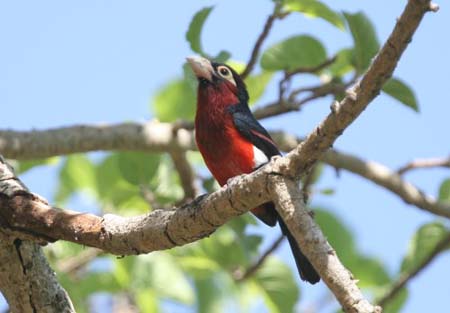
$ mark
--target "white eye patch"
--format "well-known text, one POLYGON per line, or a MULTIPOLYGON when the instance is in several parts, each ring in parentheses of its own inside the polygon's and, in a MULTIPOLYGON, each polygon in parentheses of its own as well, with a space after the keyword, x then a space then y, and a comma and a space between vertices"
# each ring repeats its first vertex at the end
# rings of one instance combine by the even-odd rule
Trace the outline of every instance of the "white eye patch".
POLYGON ((221 65, 222 66, 218 66, 216 72, 219 76, 231 82, 232 84, 236 86, 236 84, 231 71, 227 66, 221 65))

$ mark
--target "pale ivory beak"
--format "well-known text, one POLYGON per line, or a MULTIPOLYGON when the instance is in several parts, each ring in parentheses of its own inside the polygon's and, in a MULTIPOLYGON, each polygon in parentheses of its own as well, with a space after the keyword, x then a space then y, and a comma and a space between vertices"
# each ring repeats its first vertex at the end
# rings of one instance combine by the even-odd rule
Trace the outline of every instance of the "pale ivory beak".
POLYGON ((207 59, 203 57, 199 56, 190 56, 186 58, 186 59, 190 65, 193 71, 198 78, 202 78, 206 79, 211 82, 212 80, 212 75, 214 71, 210 61, 207 59))

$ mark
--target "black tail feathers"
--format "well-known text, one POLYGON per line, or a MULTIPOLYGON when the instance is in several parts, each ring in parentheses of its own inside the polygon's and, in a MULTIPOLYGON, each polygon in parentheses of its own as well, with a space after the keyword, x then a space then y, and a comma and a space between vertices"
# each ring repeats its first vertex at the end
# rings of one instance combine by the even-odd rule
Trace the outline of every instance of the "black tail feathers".
POLYGON ((302 280, 306 281, 312 284, 314 284, 320 281, 320 277, 312 265, 306 257, 302 252, 296 241, 281 218, 278 218, 280 226, 282 232, 287 238, 293 254, 296 264, 299 273, 302 280))

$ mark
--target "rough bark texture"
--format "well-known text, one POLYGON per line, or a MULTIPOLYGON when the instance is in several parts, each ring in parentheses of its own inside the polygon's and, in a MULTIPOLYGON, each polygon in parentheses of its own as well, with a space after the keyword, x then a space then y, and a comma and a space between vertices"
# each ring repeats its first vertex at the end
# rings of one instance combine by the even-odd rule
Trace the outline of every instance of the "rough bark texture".
POLYGON ((270 183, 270 189, 272 198, 276 205, 277 210, 300 245, 304 254, 313 262, 314 267, 342 306, 345 312, 358 313, 366 313, 381 312, 381 308, 373 306, 365 299, 356 284, 357 282, 349 271, 342 265, 335 252, 328 242, 320 229, 311 217, 304 204, 302 194, 298 187, 298 183, 288 178, 281 176, 272 176, 270 183))
MULTIPOLYGON (((377 162, 364 160, 353 155, 332 149, 322 154, 321 161, 337 169, 344 169, 365 178, 370 181, 394 193, 407 203, 429 212, 433 214, 445 217, 450 218, 450 204, 444 202, 440 202, 401 177, 400 174, 377 162)), ((276 132, 272 134, 275 140, 279 145, 282 150, 287 151, 294 149, 302 140, 298 139, 294 136, 281 132, 276 132)))
MULTIPOLYGON (((30 312, 34 313, 39 312, 52 312, 56 313, 65 312, 75 312, 69 297, 66 292, 59 284, 53 271, 48 264, 41 248, 37 243, 26 240, 23 240, 4 230, 4 225, 0 221, 0 266, 0 290, 4 295, 8 302, 11 312, 30 312)), ((19 192, 25 192, 26 188, 15 178, 11 168, 9 168, 0 157, 0 193, 3 197, 7 197, 19 192)), ((3 212, 4 207, 2 202, 0 205, 0 212, 3 212)))

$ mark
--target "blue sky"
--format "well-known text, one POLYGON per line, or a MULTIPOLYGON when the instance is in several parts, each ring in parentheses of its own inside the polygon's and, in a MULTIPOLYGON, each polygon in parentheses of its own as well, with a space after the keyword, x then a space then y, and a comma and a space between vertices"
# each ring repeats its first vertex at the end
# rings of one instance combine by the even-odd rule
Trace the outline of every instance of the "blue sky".
MULTIPOLYGON (((3 47, 0 51, 0 127, 25 130, 89 123, 115 123, 129 120, 142 121, 151 118, 150 101, 153 94, 167 81, 180 75, 185 56, 193 53, 183 37, 193 13, 207 5, 216 5, 207 23, 203 35, 203 47, 212 55, 223 49, 230 51, 236 60, 247 61, 254 41, 272 7, 272 1, 215 1, 199 0, 168 2, 132 1, 54 1, 0 1, 0 36, 3 47)), ((381 94, 335 144, 336 148, 396 168, 415 157, 449 156, 450 106, 446 105, 450 48, 449 41, 437 35, 449 27, 450 14, 444 6, 438 13, 427 15, 394 74, 414 87, 422 111, 418 114, 381 94)), ((345 171, 337 179, 332 170, 327 170, 320 186, 336 188, 334 197, 317 196, 313 203, 336 211, 356 234, 359 247, 365 252, 377 256, 386 263, 392 273, 396 273, 411 236, 419 225, 434 220, 432 216, 404 203, 386 191, 345 171)), ((403 312, 437 311, 449 305, 450 254, 441 256, 410 284, 410 296, 403 312)), ((294 15, 276 24, 264 47, 296 34, 310 33, 322 40, 331 56, 337 49, 351 45, 351 36, 321 21, 294 15)), ((363 10, 375 24, 379 40, 384 43, 406 1, 381 2, 348 0, 337 6, 335 2, 326 1, 335 8, 351 12, 363 10)), ((330 99, 307 105, 301 112, 263 121, 268 129, 283 129, 301 135, 308 133, 328 112, 330 99)), ((51 200, 55 186, 56 170, 51 168, 34 170, 21 177, 31 190, 51 200)), ((449 170, 419 170, 406 176, 429 194, 436 195, 440 182, 450 176, 449 170)), ((321 295, 318 287, 303 286, 302 290, 305 306, 321 295)), ((277 94, 274 83, 259 104, 275 99, 277 94)), ((284 246, 279 253, 285 260, 290 260, 288 247, 284 246)), ((268 238, 275 236, 275 231, 268 231, 268 238)))

